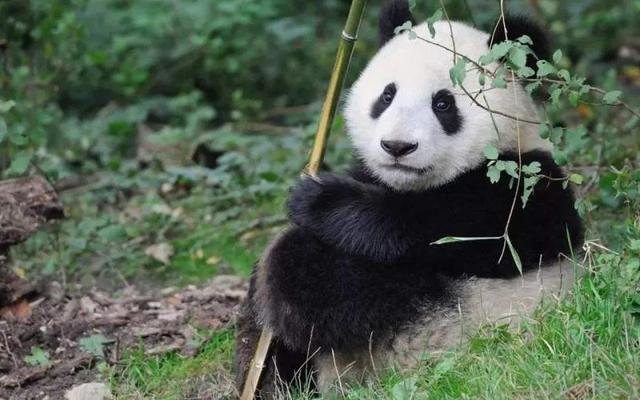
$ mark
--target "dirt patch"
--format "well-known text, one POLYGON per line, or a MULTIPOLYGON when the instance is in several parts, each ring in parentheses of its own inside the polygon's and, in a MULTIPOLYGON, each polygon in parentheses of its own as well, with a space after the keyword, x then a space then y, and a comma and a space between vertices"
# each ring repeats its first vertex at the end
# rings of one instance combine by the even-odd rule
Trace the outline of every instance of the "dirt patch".
POLYGON ((128 348, 143 346, 148 355, 176 352, 186 356, 195 356, 207 338, 197 337, 196 328, 203 327, 215 330, 223 328, 234 318, 239 304, 246 294, 246 281, 234 276, 219 276, 202 288, 191 287, 181 290, 168 289, 152 295, 138 293, 135 287, 128 287, 116 298, 97 290, 72 298, 52 293, 29 302, 24 300, 0 311, 0 399, 62 399, 65 391, 76 385, 100 379, 97 367, 102 361, 117 366, 123 353, 128 348))

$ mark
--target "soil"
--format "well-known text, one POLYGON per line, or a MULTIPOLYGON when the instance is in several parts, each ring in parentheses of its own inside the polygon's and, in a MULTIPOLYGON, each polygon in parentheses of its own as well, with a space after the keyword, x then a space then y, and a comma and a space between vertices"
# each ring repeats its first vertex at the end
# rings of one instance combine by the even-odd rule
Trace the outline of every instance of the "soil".
POLYGON ((189 287, 180 290, 166 289, 158 293, 142 294, 134 287, 127 287, 117 298, 96 289, 74 297, 65 296, 56 284, 49 285, 50 290, 29 300, 22 299, 7 307, 0 309, 0 400, 63 399, 66 391, 75 385, 105 379, 98 370, 99 365, 105 362, 117 368, 124 350, 142 346, 148 355, 176 352, 186 356, 195 356, 205 340, 197 340, 196 329, 203 327, 213 331, 224 328, 233 320, 246 293, 246 280, 233 276, 218 276, 203 288, 189 287), (33 348, 39 348, 48 354, 48 361, 27 363, 33 348), (105 342, 94 346, 87 345, 86 338, 93 338, 105 342))

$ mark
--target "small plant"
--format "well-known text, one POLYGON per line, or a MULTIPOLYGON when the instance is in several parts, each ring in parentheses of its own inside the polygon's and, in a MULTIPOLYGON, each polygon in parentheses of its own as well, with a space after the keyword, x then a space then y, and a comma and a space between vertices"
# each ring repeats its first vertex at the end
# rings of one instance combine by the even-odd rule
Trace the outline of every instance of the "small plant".
POLYGON ((47 366, 51 364, 51 362, 48 353, 39 347, 31 347, 31 354, 25 357, 24 359, 27 364, 31 366, 47 366))
POLYGON ((104 345, 111 341, 101 334, 96 334, 80 340, 79 344, 82 349, 95 356, 100 358, 104 358, 104 345))

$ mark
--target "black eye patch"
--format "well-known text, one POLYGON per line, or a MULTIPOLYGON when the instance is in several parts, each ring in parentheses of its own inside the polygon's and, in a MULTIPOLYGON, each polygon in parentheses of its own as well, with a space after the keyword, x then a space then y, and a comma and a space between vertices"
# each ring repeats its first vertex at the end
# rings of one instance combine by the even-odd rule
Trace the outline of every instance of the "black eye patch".
POLYGON ((397 90, 395 83, 389 83, 384 89, 373 105, 371 110, 370 115, 373 119, 377 119, 391 104, 396 94, 397 90))
POLYGON ((454 134, 460 130, 463 121, 455 102, 455 98, 451 92, 443 88, 432 96, 432 109, 446 133, 450 135, 454 134))

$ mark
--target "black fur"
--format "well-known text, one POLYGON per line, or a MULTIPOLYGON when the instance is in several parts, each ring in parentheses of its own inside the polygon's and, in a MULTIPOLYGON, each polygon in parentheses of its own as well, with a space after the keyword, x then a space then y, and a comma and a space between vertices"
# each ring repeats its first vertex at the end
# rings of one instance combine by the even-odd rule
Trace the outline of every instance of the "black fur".
POLYGON ((407 0, 391 0, 384 5, 381 12, 379 20, 379 42, 381 47, 389 41, 395 35, 394 31, 396 27, 400 26, 409 20, 415 25, 416 22, 410 10, 409 5, 407 0))
MULTIPOLYGON (((275 373, 274 358, 280 375, 290 379, 304 362, 306 355, 317 351, 354 351, 367 349, 372 340, 374 346, 387 343, 429 305, 454 310, 457 298, 456 283, 459 278, 470 276, 501 278, 518 276, 518 271, 508 251, 498 263, 504 243, 500 240, 465 242, 441 245, 429 244, 445 236, 481 237, 502 235, 514 194, 506 178, 494 185, 489 182, 484 165, 465 173, 452 182, 436 189, 419 192, 397 192, 377 181, 358 164, 348 176, 321 175, 318 180, 303 177, 292 190, 288 205, 292 226, 276 241, 262 267, 268 295, 264 304, 253 304, 253 283, 250 291, 251 319, 261 314, 276 337, 264 381, 267 386, 275 373)), ((536 186, 527 206, 523 209, 519 197, 510 224, 509 234, 526 270, 557 260, 559 252, 567 254, 582 243, 582 224, 573 207, 574 196, 558 182, 543 179, 536 186)), ((523 164, 539 161, 544 176, 559 177, 563 174, 546 152, 533 151, 522 155, 523 164)), ((501 154, 501 160, 517 160, 516 154, 501 154)))
POLYGON ((432 109, 446 133, 450 135, 454 134, 460 130, 462 125, 463 119, 457 107, 454 96, 446 89, 440 91, 433 95, 432 100, 432 109), (443 112, 438 110, 435 105, 440 100, 444 100, 450 103, 449 109, 443 112))
POLYGON ((428 300, 436 301, 440 304, 446 304, 445 294, 446 279, 409 262, 397 262, 393 265, 342 252, 318 239, 304 228, 296 227, 289 230, 273 250, 268 264, 269 310, 279 310, 269 315, 268 324, 289 349, 300 351, 309 348, 313 352, 318 348, 327 351, 366 349, 371 339, 374 344, 391 336, 408 321, 414 318, 428 300))
POLYGON ((507 15, 505 19, 506 23, 503 23, 502 16, 499 20, 496 26, 495 32, 489 40, 488 45, 504 42, 506 39, 515 40, 524 35, 530 36, 534 44, 529 46, 534 53, 537 59, 531 56, 527 57, 527 66, 535 70, 537 69, 536 64, 538 59, 550 59, 551 55, 551 47, 549 38, 545 30, 539 25, 526 16, 519 15, 515 16, 507 15), (507 29, 506 34, 504 28, 505 24, 507 29))
MULTIPOLYGON (((336 350, 353 349, 367 345, 372 334, 374 340, 389 337, 415 316, 418 308, 431 301, 446 304, 450 281, 461 276, 498 277, 514 277, 519 273, 508 252, 498 264, 503 241, 477 241, 443 245, 429 245, 444 236, 501 236, 514 194, 505 179, 492 185, 486 176, 486 167, 482 166, 461 176, 453 182, 437 189, 423 192, 396 192, 384 186, 333 175, 322 175, 319 182, 309 178, 302 179, 292 191, 289 203, 289 214, 294 225, 271 251, 268 263, 269 310, 283 310, 271 315, 268 323, 288 348, 299 351, 310 346, 336 350)), ((569 244, 580 247, 582 239, 581 223, 573 207, 573 195, 557 182, 542 180, 536 187, 525 209, 517 202, 510 226, 510 236, 526 269, 556 260, 559 253, 570 253, 569 244)), ((523 163, 541 162, 543 175, 558 177, 562 174, 546 152, 531 152, 523 155, 523 163)), ((502 160, 516 160, 515 154, 503 154, 502 160)))
MULTIPOLYGON (((309 391, 315 391, 313 372, 309 361, 310 355, 305 351, 295 351, 285 346, 279 338, 274 338, 270 345, 265 361, 265 367, 261 374, 259 388, 256 399, 268 399, 277 397, 278 383, 282 382, 289 383, 294 382, 307 383, 309 391)), ((261 328, 257 323, 258 319, 256 300, 256 266, 251 277, 247 298, 243 304, 237 321, 236 340, 236 356, 234 361, 236 374, 236 384, 238 391, 242 390, 243 385, 252 361, 260 334, 261 328)))

